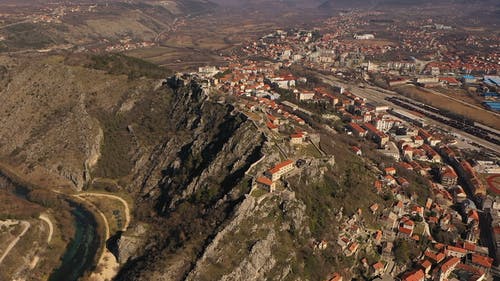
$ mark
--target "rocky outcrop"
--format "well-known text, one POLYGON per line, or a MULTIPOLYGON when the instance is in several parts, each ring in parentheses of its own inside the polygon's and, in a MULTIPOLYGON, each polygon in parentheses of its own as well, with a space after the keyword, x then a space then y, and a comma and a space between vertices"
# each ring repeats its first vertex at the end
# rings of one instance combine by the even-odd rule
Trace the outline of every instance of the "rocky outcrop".
POLYGON ((304 239, 310 236, 305 209, 305 205, 291 194, 268 194, 258 198, 249 195, 242 203, 229 223, 215 237, 186 279, 187 281, 202 280, 283 280, 290 272, 290 268, 297 260, 294 249, 289 247, 291 241, 299 238, 304 239))
POLYGON ((172 105, 166 114, 169 121, 167 138, 147 155, 139 155, 133 173, 135 174, 132 182, 127 188, 132 192, 138 192, 142 197, 138 200, 139 218, 154 225, 146 247, 137 253, 139 257, 128 262, 123 271, 118 277, 119 280, 180 280, 190 269, 197 256, 218 232, 220 226, 226 223, 249 189, 245 173, 251 165, 262 157, 261 151, 265 138, 245 116, 234 112, 233 105, 211 101, 196 80, 173 78, 164 86, 172 89, 172 105), (160 258, 162 262, 153 262, 160 258))
POLYGON ((139 249, 144 246, 147 235, 147 226, 139 223, 128 230, 125 234, 121 233, 115 238, 110 240, 116 239, 110 247, 114 253, 119 263, 124 263, 130 259, 130 258, 134 258, 139 249))
POLYGON ((230 273, 222 277, 220 281, 225 281, 246 280, 251 281, 264 280, 267 272, 271 270, 276 265, 276 260, 273 256, 272 251, 276 237, 275 231, 271 229, 268 235, 263 239, 256 242, 252 247, 248 256, 230 273))

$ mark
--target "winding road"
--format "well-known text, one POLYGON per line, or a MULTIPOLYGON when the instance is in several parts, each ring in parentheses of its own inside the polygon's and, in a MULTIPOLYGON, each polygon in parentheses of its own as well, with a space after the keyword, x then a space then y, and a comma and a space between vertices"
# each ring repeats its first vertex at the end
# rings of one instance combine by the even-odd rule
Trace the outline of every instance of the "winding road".
POLYGON ((122 229, 122 230, 126 230, 128 228, 130 221, 130 210, 128 202, 127 202, 122 198, 118 196, 110 194, 100 193, 85 192, 83 193, 78 194, 78 196, 91 196, 104 197, 117 200, 121 202, 123 204, 125 211, 125 223, 122 229))
POLYGON ((47 239, 47 243, 50 243, 52 239, 53 233, 53 224, 49 217, 45 214, 40 214, 39 219, 44 221, 45 222, 46 222, 49 227, 49 233, 47 239))
POLYGON ((5 251, 1 257, 0 258, 0 265, 10 252, 16 245, 19 241, 25 234, 27 232, 31 225, 29 222, 25 221, 21 221, 20 224, 24 226, 24 228, 22 232, 8 245, 5 251))

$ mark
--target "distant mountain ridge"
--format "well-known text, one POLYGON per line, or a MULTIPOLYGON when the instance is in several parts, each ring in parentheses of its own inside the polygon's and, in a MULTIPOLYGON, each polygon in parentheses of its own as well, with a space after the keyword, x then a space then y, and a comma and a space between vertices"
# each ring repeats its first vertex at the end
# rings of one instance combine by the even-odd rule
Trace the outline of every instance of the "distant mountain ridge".
POLYGON ((411 0, 255 0, 251 1, 245 0, 210 0, 214 3, 225 6, 236 6, 243 7, 264 5, 268 4, 296 7, 312 7, 322 9, 338 9, 361 8, 377 8, 400 7, 426 5, 458 4, 473 5, 481 4, 488 5, 495 5, 500 6, 500 2, 493 0, 423 0, 419 1, 411 0))
POLYGON ((415 6, 430 5, 440 5, 447 4, 476 5, 478 4, 483 5, 488 5, 495 4, 498 6, 500 5, 497 1, 491 0, 424 0, 418 1, 412 0, 327 0, 318 7, 321 9, 335 9, 358 8, 372 8, 395 7, 415 6))

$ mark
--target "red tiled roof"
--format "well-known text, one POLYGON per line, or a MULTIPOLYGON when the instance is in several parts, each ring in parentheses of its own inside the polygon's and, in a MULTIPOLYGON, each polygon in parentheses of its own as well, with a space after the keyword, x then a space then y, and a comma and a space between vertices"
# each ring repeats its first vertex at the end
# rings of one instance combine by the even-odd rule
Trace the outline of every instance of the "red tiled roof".
POLYGON ((426 269, 430 268, 431 266, 432 268, 432 264, 429 260, 425 259, 422 263, 421 261, 421 266, 426 269))
POLYGON ((271 180, 265 177, 259 177, 257 180, 257 182, 268 186, 270 186, 274 183, 271 180))
POLYGON ((367 131, 365 130, 357 124, 355 123, 350 122, 352 123, 349 123, 349 127, 353 130, 357 131, 359 133, 364 133, 367 131))
POLYGON ((470 210, 468 216, 470 218, 474 220, 479 221, 479 216, 477 211, 475 210, 470 210))
POLYGON ((349 246, 349 250, 352 252, 356 251, 358 247, 358 244, 355 242, 353 243, 349 246))
POLYGON ((419 269, 421 270, 416 270, 409 273, 404 276, 402 280, 405 281, 417 281, 424 280, 425 274, 423 271, 424 270, 419 269))
POLYGON ((436 249, 441 250, 445 248, 447 246, 441 243, 436 243, 434 246, 436 249))
POLYGON ((352 146, 351 149, 352 151, 358 153, 356 152, 361 151, 361 149, 360 148, 356 146, 352 146))
POLYGON ((460 247, 457 247, 449 245, 446 247, 446 251, 451 251, 459 253, 466 254, 467 252, 466 250, 460 247))
POLYGON ((276 165, 276 166, 269 170, 270 173, 272 174, 276 173, 284 167, 293 163, 293 160, 287 160, 285 161, 280 163, 276 165))
POLYGON ((452 84, 458 84, 459 82, 458 80, 453 77, 440 77, 439 80, 441 81, 445 81, 452 84))
POLYGON ((276 129, 279 127, 270 122, 267 122, 266 124, 269 129, 276 129))
POLYGON ((440 263, 438 262, 440 262, 445 258, 445 254, 441 252, 438 252, 437 254, 430 251, 426 251, 425 254, 425 256, 432 260, 432 261, 440 263))
POLYGON ((489 257, 480 255, 475 253, 473 253, 472 256, 472 263, 482 266, 482 267, 491 268, 493 263, 493 259, 489 257))
POLYGON ((460 263, 460 259, 456 257, 453 257, 449 259, 444 263, 440 266, 442 272, 446 272, 453 268, 459 263, 460 263))
POLYGON ((405 184, 409 184, 409 181, 406 179, 402 177, 398 177, 400 178, 397 178, 397 182, 401 185, 405 184))
POLYGON ((463 246, 466 250, 471 251, 475 251, 476 249, 476 245, 472 243, 468 242, 464 242, 463 246))
POLYGON ((409 220, 404 221, 404 225, 407 226, 414 226, 414 222, 413 221, 408 219, 409 220))
POLYGON ((373 267, 375 270, 379 270, 384 268, 384 264, 380 262, 378 262, 374 264, 373 263, 373 267))
POLYGON ((391 181, 395 181, 394 177, 393 177, 390 175, 386 175, 384 178, 388 181, 393 182, 391 181))
POLYGON ((403 227, 399 227, 399 232, 400 232, 409 236, 410 235, 411 235, 413 231, 410 229, 405 228, 403 227))
POLYGON ((396 169, 393 167, 388 167, 384 169, 386 173, 396 172, 396 169))
POLYGON ((448 166, 446 166, 443 170, 443 172, 442 177, 455 178, 457 178, 458 177, 454 169, 448 166))

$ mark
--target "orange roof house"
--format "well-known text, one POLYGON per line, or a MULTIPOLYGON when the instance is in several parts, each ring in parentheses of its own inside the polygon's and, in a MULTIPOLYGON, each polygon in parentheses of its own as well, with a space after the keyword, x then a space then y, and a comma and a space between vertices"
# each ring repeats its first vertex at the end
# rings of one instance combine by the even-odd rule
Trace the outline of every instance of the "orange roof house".
POLYGON ((493 263, 493 259, 489 257, 480 255, 476 253, 474 253, 472 254, 472 258, 471 260, 474 265, 488 269, 492 267, 493 263))
POLYGON ((396 169, 393 167, 388 167, 384 169, 385 174, 388 175, 395 175, 396 173, 396 169))
POLYGON ((424 281, 425 279, 425 274, 423 270, 419 269, 420 270, 415 270, 408 273, 404 275, 403 276, 402 280, 405 281, 424 281))

